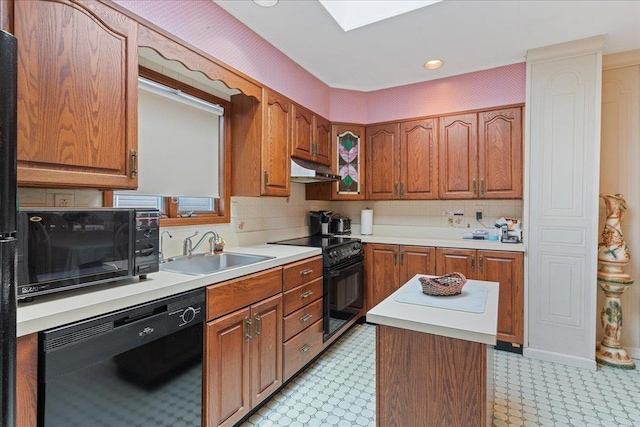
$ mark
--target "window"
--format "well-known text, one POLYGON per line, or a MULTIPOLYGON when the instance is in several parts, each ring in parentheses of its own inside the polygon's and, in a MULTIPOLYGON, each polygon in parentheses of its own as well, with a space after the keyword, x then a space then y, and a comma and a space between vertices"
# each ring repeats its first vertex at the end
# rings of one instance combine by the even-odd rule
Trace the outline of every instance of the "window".
MULTIPOLYGON (((211 141, 215 143, 215 150, 202 155, 191 155, 192 150, 186 148, 185 138, 173 137, 170 142, 163 142, 160 150, 151 145, 165 135, 157 134, 143 142, 139 138, 140 166, 139 186, 138 191, 105 191, 104 196, 104 205, 118 207, 139 207, 158 208, 163 214, 162 225, 188 225, 229 222, 230 193, 229 184, 230 174, 227 166, 229 162, 229 127, 225 125, 223 113, 230 108, 230 103, 213 95, 140 66, 140 76, 169 88, 176 95, 187 99, 188 107, 197 108, 200 100, 206 101, 209 110, 200 116, 204 119, 219 118, 213 126, 208 128, 205 136, 215 134, 211 141), (146 178, 155 171, 145 171, 141 162, 151 156, 168 158, 175 160, 183 153, 172 155, 167 153, 166 145, 173 145, 190 154, 188 167, 179 167, 174 164, 158 168, 164 175, 163 179, 168 177, 173 181, 185 181, 187 190, 164 190, 170 187, 173 182, 168 182, 158 187, 141 186, 144 174, 146 178), (202 176, 213 179, 215 190, 198 188, 200 182, 187 181, 195 176, 202 181, 202 176), (193 171, 206 171, 210 174, 197 173, 193 171), (152 191, 147 191, 142 187, 152 188, 152 191), (196 164, 204 158, 204 163, 196 164)), ((146 91, 157 97, 163 94, 153 93, 146 91)), ((191 127, 204 127, 193 123, 191 127)), ((152 178, 156 182, 161 178, 152 178)), ((156 165, 156 160, 151 164, 156 165)))

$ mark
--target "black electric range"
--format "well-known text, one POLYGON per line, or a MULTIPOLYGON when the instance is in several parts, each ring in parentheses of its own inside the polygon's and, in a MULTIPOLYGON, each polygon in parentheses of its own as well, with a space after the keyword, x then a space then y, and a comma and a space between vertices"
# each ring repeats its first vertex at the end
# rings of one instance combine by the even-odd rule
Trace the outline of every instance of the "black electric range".
POLYGON ((364 249, 361 243, 360 239, 348 237, 327 235, 314 235, 305 237, 272 242, 268 242, 274 244, 313 247, 321 248, 323 257, 323 322, 324 332, 323 337, 325 341, 360 313, 363 307, 364 297, 363 283, 364 271, 364 249))

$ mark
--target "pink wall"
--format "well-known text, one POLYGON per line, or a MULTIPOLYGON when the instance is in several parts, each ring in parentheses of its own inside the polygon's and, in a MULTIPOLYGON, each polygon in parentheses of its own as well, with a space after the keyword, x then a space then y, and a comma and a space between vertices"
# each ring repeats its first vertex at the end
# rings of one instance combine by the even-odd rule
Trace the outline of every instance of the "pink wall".
POLYGON ((364 92, 330 88, 210 0, 113 0, 118 4, 260 82, 334 122, 347 122, 365 124, 519 103, 525 102, 525 64, 521 63, 437 80, 369 92, 364 92))
POLYGON ((121 6, 182 39, 225 63, 301 104, 324 117, 329 117, 329 87, 297 64, 258 35, 210 0, 114 0, 121 6))

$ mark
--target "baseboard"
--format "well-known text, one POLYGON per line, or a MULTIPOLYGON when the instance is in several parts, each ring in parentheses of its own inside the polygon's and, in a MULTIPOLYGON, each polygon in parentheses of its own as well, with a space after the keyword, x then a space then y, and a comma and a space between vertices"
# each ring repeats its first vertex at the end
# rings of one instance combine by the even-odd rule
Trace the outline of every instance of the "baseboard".
POLYGON ((629 347, 623 346, 627 353, 630 357, 639 361, 640 361, 640 348, 629 347))
POLYGON ((589 359, 567 355, 561 353, 557 353, 526 347, 523 351, 523 356, 534 359, 542 360, 590 370, 594 371, 597 370, 597 364, 595 360, 595 346, 594 349, 594 354, 593 359, 589 359))

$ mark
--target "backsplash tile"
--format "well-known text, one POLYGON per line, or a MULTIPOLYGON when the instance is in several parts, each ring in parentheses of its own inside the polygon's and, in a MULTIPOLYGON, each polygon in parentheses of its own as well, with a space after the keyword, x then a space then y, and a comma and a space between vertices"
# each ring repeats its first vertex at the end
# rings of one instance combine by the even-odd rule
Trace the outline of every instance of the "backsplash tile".
POLYGON ((21 208, 38 207, 55 207, 55 194, 61 194, 68 195, 70 203, 68 207, 72 207, 93 208, 102 207, 102 192, 98 190, 86 189, 48 189, 36 188, 18 187, 18 193, 19 203, 21 208))

